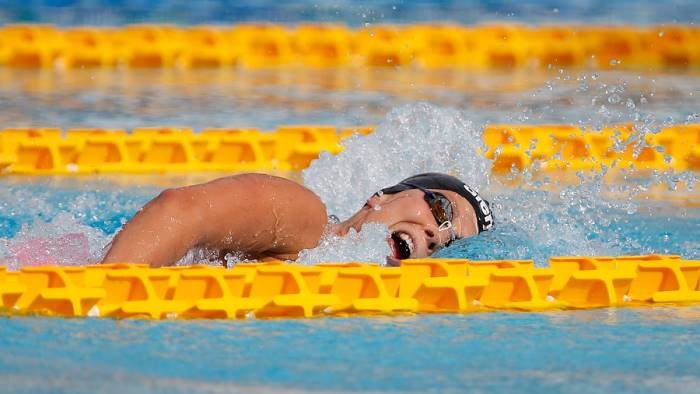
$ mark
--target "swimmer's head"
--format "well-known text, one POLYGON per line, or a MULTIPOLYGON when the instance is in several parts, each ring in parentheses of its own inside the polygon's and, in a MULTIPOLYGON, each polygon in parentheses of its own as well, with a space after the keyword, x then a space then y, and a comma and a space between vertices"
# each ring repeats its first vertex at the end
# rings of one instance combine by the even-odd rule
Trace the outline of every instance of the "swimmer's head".
POLYGON ((370 197, 362 208, 346 221, 340 224, 341 232, 346 232, 350 227, 359 231, 364 223, 374 222, 387 225, 391 233, 389 241, 392 251, 389 262, 396 263, 401 259, 426 257, 457 239, 469 237, 492 228, 494 221, 490 206, 477 192, 455 177, 439 173, 424 173, 407 178, 393 186, 382 189, 370 197))

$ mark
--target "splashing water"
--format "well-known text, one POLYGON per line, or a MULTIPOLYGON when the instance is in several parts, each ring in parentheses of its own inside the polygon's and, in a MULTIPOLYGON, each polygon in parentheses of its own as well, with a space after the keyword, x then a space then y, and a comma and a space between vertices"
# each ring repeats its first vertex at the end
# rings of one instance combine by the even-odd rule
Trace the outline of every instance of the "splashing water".
MULTIPOLYGON (((461 240, 437 253, 435 257, 457 257, 477 259, 533 259, 541 266, 553 255, 613 255, 641 253, 676 253, 688 258, 696 258, 700 253, 694 239, 700 239, 700 224, 687 209, 665 209, 659 218, 660 209, 669 207, 658 201, 638 201, 652 185, 684 183, 691 192, 697 180, 693 173, 678 174, 654 172, 639 182, 625 175, 621 183, 609 183, 605 180, 608 169, 599 174, 579 174, 576 184, 564 185, 558 180, 535 180, 532 174, 525 171, 516 187, 506 187, 490 176, 490 162, 478 152, 483 151, 481 133, 459 111, 420 103, 394 109, 372 135, 352 138, 346 142, 344 151, 335 157, 325 153, 302 173, 304 182, 327 203, 329 211, 342 217, 351 215, 368 196, 377 190, 420 172, 436 171, 449 173, 480 189, 483 195, 491 201, 496 217, 496 229, 471 238, 461 240), (659 234, 653 234, 644 239, 629 234, 640 234, 639 227, 659 228, 659 234), (674 231, 661 223, 672 221, 680 225, 674 231)), ((316 252, 304 260, 326 261, 331 257, 343 261, 348 260, 330 247, 316 252)), ((651 131, 646 127, 627 141, 637 141, 636 149, 641 149, 644 134, 651 131)), ((377 233, 375 243, 384 235, 377 233)))
POLYGON ((428 171, 449 173, 480 189, 489 184, 490 162, 479 153, 485 151, 481 132, 457 110, 437 107, 426 103, 419 103, 401 107, 390 112, 385 120, 368 136, 355 136, 344 141, 344 151, 335 156, 324 153, 302 172, 304 184, 320 196, 327 205, 328 211, 342 218, 349 216, 363 204, 366 199, 379 189, 395 184, 409 176, 428 171), (342 184, 337 181, 343 179, 342 184))
POLYGON ((381 224, 372 223, 368 223, 364 225, 359 233, 352 229, 349 230, 348 234, 342 237, 330 234, 325 234, 316 248, 303 250, 299 254, 297 262, 305 264, 313 264, 323 262, 346 262, 351 261, 360 262, 377 263, 384 264, 386 257, 392 253, 386 240, 389 235, 389 231, 387 227, 381 224))
POLYGON ((11 270, 17 270, 24 266, 44 264, 59 265, 83 265, 100 261, 112 234, 116 231, 156 192, 155 188, 131 187, 127 190, 121 190, 119 186, 101 181, 93 182, 53 179, 16 180, 11 178, 2 180, 0 184, 0 265, 5 265, 11 270))
MULTIPOLYGON (((444 172, 461 178, 478 188, 489 185, 490 162, 478 153, 485 150, 480 132, 457 110, 437 107, 426 103, 418 103, 396 109, 389 114, 384 122, 369 136, 354 136, 344 141, 344 151, 335 156, 324 153, 307 169, 302 172, 305 185, 318 194, 327 205, 328 212, 343 218, 349 216, 362 205, 366 198, 381 188, 392 185, 416 173, 431 171, 444 172), (345 181, 341 184, 337 183, 338 178, 345 181)), ((383 263, 390 252, 386 239, 389 234, 384 225, 381 231, 372 226, 365 225, 359 234, 352 233, 344 237, 328 237, 323 239, 318 248, 302 252, 299 261, 306 263, 325 261, 370 261, 383 263)))
POLYGON ((82 224, 69 213, 62 212, 57 214, 49 223, 37 220, 31 225, 23 225, 16 237, 10 239, 6 238, 0 238, 0 265, 5 265, 11 270, 16 270, 23 266, 40 265, 83 265, 97 262, 102 258, 104 246, 109 238, 101 231, 93 227, 82 224))

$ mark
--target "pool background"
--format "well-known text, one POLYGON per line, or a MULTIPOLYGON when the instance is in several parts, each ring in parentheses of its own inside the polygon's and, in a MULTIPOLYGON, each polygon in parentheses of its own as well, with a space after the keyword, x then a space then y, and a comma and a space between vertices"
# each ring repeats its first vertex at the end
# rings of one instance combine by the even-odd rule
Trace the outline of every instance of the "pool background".
MULTIPOLYGON (((534 313, 496 313, 255 321, 128 321, 26 317, 0 317, 0 392, 267 392, 271 391, 526 392, 700 392, 697 345, 700 341, 700 308, 692 306, 534 313)), ((638 121, 644 134, 669 124, 699 121, 700 81, 697 71, 642 72, 562 70, 475 72, 399 70, 395 69, 330 71, 156 70, 0 70, 0 126, 5 127, 41 126, 80 127, 189 126, 193 128, 247 126, 269 129, 278 125, 307 123, 346 126, 382 123, 390 111, 419 114, 415 101, 429 101, 438 108, 457 107, 476 133, 484 124, 497 122, 530 123, 557 122, 596 127, 618 121, 638 121)), ((540 264, 550 254, 563 254, 600 246, 599 251, 681 253, 687 258, 700 258, 700 212, 693 174, 652 174, 642 178, 621 174, 614 182, 587 178, 579 185, 521 178, 482 181, 503 207, 499 231, 442 251, 447 256, 482 258, 536 258, 540 264)), ((229 24, 244 21, 291 23, 303 21, 342 22, 354 26, 378 23, 409 23, 422 21, 555 23, 698 23, 700 10, 694 1, 528 1, 524 2, 470 1, 335 2, 317 5, 309 1, 274 2, 92 1, 43 1, 19 2, 0 0, 0 22, 115 25, 146 22, 229 24)), ((77 232, 88 236, 93 255, 136 210, 165 187, 200 181, 216 175, 205 176, 38 178, 0 177, 0 241, 0 257, 10 242, 77 232)), ((345 159, 331 159, 308 173, 324 193, 323 176, 384 165, 383 161, 359 154, 371 151, 371 144, 359 141, 345 159), (364 158, 363 168, 342 162, 364 158)), ((389 126, 385 135, 400 145, 409 146, 429 134, 409 135, 389 126)), ((442 164, 468 174, 477 162, 446 160, 442 164)), ((407 159, 391 167, 391 176, 420 167, 407 159)), ((334 185, 342 191, 369 192, 369 183, 334 185)), ((463 136, 448 133, 444 142, 456 145, 463 136)), ((429 122, 414 122, 411 129, 428 130, 429 122)), ((448 121, 438 109, 435 121, 448 121)))

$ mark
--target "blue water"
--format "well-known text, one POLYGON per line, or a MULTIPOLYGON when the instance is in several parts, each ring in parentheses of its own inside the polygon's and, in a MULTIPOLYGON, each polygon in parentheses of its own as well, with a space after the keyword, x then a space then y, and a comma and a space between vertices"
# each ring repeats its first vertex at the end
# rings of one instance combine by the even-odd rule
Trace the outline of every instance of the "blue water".
POLYGON ((152 1, 116 0, 42 0, 27 2, 0 0, 0 22, 38 22, 65 25, 87 24, 92 25, 118 25, 132 23, 221 24, 254 21, 264 21, 282 23, 296 23, 305 21, 342 22, 352 25, 361 25, 367 23, 400 23, 433 21, 471 23, 499 20, 533 23, 571 22, 643 24, 648 23, 693 23, 700 20, 700 10, 694 0, 676 0, 659 2, 651 0, 623 0, 619 1, 581 0, 568 1, 544 0, 511 1, 499 0, 404 0, 356 1, 338 0, 322 2, 307 0, 297 0, 278 2, 270 0, 216 1, 156 0, 152 1))
MULTIPOLYGON (((667 217, 658 217, 651 213, 630 215, 620 212, 612 212, 610 216, 616 216, 614 224, 600 228, 601 232, 585 234, 587 239, 599 237, 620 247, 612 251, 601 249, 595 255, 617 255, 674 254, 681 255, 686 259, 700 259, 700 222, 697 218, 667 217)), ((533 259, 541 263, 547 261, 550 256, 571 255, 570 246, 565 243, 543 244, 539 241, 539 233, 528 233, 513 225, 504 225, 497 228, 492 232, 484 233, 477 237, 459 240, 452 247, 437 252, 436 257, 466 258, 477 260, 510 259, 533 259)), ((697 209, 688 211, 700 214, 697 209)))
POLYGON ((23 226, 31 226, 35 221, 50 222, 60 213, 68 213, 79 223, 98 229, 106 235, 112 235, 145 204, 159 192, 159 188, 154 186, 132 185, 126 188, 121 184, 100 180, 92 182, 78 179, 69 179, 59 182, 41 178, 34 180, 24 180, 17 182, 12 179, 0 179, 0 238, 14 238, 23 226))
POLYGON ((526 70, 485 72, 452 70, 379 69, 325 70, 292 69, 272 70, 223 69, 219 70, 72 70, 68 73, 57 70, 32 71, 0 67, 0 126, 5 127, 84 127, 127 128, 168 125, 201 129, 211 127, 256 127, 269 131, 281 124, 317 124, 344 127, 359 125, 375 125, 385 119, 387 113, 396 107, 421 101, 460 109, 476 124, 505 123, 576 124, 597 127, 617 122, 641 121, 656 123, 658 127, 670 123, 700 122, 700 70, 655 73, 625 71, 555 70, 526 70))
POLYGON ((417 392, 559 392, 582 393, 611 392, 699 392, 700 372, 697 363, 697 346, 700 341, 700 307, 658 307, 539 313, 486 313, 462 315, 430 315, 363 318, 330 318, 303 320, 247 321, 120 321, 101 319, 0 318, 0 380, 3 392, 282 392, 305 391, 341 392, 372 391, 417 392))

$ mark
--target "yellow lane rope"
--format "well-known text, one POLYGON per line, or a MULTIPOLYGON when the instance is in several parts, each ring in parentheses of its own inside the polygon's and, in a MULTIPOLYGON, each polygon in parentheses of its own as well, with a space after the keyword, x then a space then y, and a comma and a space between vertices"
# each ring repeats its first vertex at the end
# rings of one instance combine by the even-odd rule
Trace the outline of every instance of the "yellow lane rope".
POLYGON ((114 28, 80 27, 60 29, 50 25, 7 25, 0 28, 0 65, 22 68, 60 68, 71 69, 91 67, 179 67, 185 69, 211 67, 269 68, 274 67, 387 67, 408 66, 427 69, 437 68, 491 69, 495 68, 562 67, 645 69, 691 68, 700 67, 700 28, 692 25, 626 26, 590 26, 586 25, 530 26, 511 24, 492 24, 471 26, 451 25, 377 25, 355 30, 342 25, 304 24, 292 27, 272 24, 242 24, 225 27, 202 26, 134 25, 114 28))
MULTIPOLYGON (((131 173, 272 171, 299 170, 305 168, 322 152, 339 153, 342 149, 341 140, 355 133, 370 134, 373 127, 340 128, 329 126, 298 125, 278 127, 275 131, 264 132, 253 128, 208 129, 196 133, 185 127, 135 128, 130 133, 122 129, 69 129, 64 132, 57 128, 7 128, 0 131, 0 174, 47 175, 58 174, 131 173)), ((485 156, 493 160, 493 173, 507 173, 529 169, 540 171, 599 171, 604 168, 651 170, 700 171, 700 124, 668 126, 656 133, 648 133, 642 139, 636 138, 631 124, 621 124, 593 131, 567 125, 488 125, 484 129, 485 156)))
POLYGON ((662 303, 683 304, 700 302, 700 260, 682 260, 679 256, 648 255, 612 257, 552 257, 549 267, 536 267, 528 260, 473 261, 458 259, 427 259, 405 260, 400 268, 354 263, 336 263, 307 266, 279 262, 265 263, 241 263, 231 268, 200 266, 157 268, 126 264, 62 267, 50 266, 26 267, 18 272, 9 272, 0 266, 0 305, 6 313, 35 313, 64 316, 142 317, 155 319, 182 318, 306 317, 332 315, 444 312, 467 312, 497 310, 522 310, 529 311, 651 305, 662 303))

